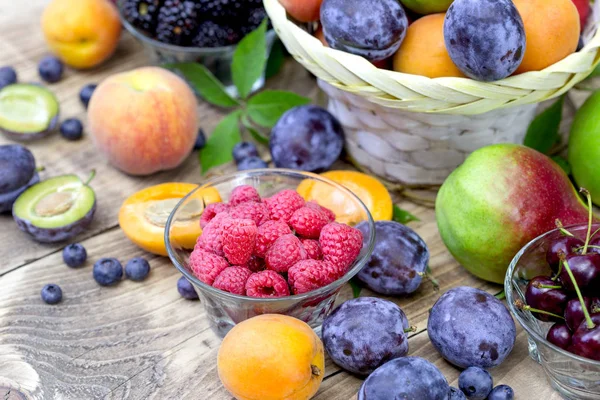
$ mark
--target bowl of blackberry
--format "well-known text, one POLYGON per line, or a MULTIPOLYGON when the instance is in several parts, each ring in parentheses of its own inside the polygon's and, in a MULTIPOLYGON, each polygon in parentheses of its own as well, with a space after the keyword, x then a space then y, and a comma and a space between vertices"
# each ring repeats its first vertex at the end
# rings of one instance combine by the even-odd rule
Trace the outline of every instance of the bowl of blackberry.
MULTIPOLYGON (((117 3, 123 25, 144 47, 153 64, 162 64, 182 62, 195 62, 203 64, 222 82, 229 93, 233 95, 237 94, 231 75, 231 63, 236 46, 243 37, 257 28, 267 16, 261 0, 118 0, 117 3)), ((269 53, 276 35, 272 29, 267 34, 267 48, 269 53)), ((264 84, 264 75, 254 85, 254 90, 261 88, 264 84)))

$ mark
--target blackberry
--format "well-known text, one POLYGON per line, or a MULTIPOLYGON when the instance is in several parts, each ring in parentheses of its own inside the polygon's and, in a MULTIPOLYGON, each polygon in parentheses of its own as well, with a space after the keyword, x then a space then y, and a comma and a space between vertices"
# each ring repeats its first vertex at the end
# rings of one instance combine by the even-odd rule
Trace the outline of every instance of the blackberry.
POLYGON ((185 45, 189 43, 193 35, 197 30, 199 24, 198 15, 198 5, 195 1, 185 0, 166 0, 163 7, 160 9, 158 17, 158 24, 156 32, 158 40, 165 43, 176 45, 185 45))
POLYGON ((157 19, 163 0, 125 0, 123 7, 123 14, 126 20, 130 22, 133 26, 150 34, 154 34, 157 26, 157 19))
POLYGON ((196 47, 216 47, 232 45, 238 42, 241 38, 239 33, 232 28, 226 25, 218 25, 217 23, 210 21, 203 21, 200 25, 192 41, 192 45, 196 47))
POLYGON ((245 9, 247 5, 255 2, 255 0, 250 1, 246 0, 199 0, 199 14, 202 19, 215 22, 230 22, 231 19, 235 17, 245 9))
MULTIPOLYGON (((241 24, 240 29, 242 36, 244 36, 255 30, 262 22, 268 15, 263 7, 259 7, 250 11, 250 13, 246 15, 246 18, 244 18, 244 24, 241 24)), ((269 30, 270 26, 270 22, 268 28, 269 30)))

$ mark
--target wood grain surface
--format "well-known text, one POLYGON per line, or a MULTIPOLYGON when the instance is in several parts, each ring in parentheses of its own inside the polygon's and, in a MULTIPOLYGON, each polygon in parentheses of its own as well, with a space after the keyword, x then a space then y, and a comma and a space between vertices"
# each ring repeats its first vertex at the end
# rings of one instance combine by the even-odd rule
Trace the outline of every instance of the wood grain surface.
MULTIPOLYGON (((220 341, 211 330, 201 303, 183 300, 176 291, 176 282, 180 275, 168 259, 147 254, 128 241, 118 227, 117 212, 122 201, 140 188, 167 181, 203 182, 195 153, 179 169, 142 178, 126 176, 114 169, 96 152, 88 136, 79 142, 67 142, 58 135, 27 145, 44 168, 43 178, 68 173, 87 174, 92 168, 98 172, 92 185, 98 196, 98 211, 92 227, 77 239, 88 249, 89 261, 82 269, 70 269, 62 263, 62 245, 42 245, 34 242, 19 231, 10 216, 0 216, 0 393, 5 399, 232 399, 220 383, 216 371, 216 356, 220 341), (139 254, 148 257, 152 268, 151 276, 142 283, 124 281, 111 288, 99 287, 92 278, 91 264, 100 257, 116 257, 123 262, 139 254), (48 306, 40 300, 40 290, 45 283, 57 283, 63 288, 64 298, 58 306, 48 306)), ((428 311, 442 292, 454 286, 465 285, 482 288, 496 294, 502 287, 483 282, 466 273, 447 252, 437 232, 433 210, 397 198, 401 207, 417 215, 422 221, 410 224, 428 243, 431 253, 431 267, 441 286, 438 293, 428 281, 412 296, 393 300, 401 306, 417 329, 410 339, 410 354, 425 357, 441 369, 450 383, 456 385, 458 371, 443 360, 429 342, 426 330, 428 311)), ((47 1, 12 2, 0 0, 0 65, 14 65, 21 81, 39 81, 36 64, 47 52, 39 26, 40 15, 47 1)), ((90 71, 68 70, 64 79, 50 87, 59 97, 62 118, 77 117, 85 120, 85 112, 76 95, 85 83, 97 83, 109 75, 147 64, 148 60, 137 42, 125 33, 116 54, 108 63, 90 71)), ((496 384, 507 383, 515 389, 518 399, 560 399, 545 380, 543 370, 528 357, 526 336, 520 328, 515 349, 503 365, 492 371, 496 384)), ((362 381, 342 371, 328 359, 325 378, 316 400, 353 400, 362 381)), ((313 79, 298 65, 290 61, 279 75, 268 83, 268 87, 292 90, 317 100, 320 95, 313 79)), ((222 115, 221 111, 200 102, 199 107, 203 128, 209 133, 222 115)), ((338 301, 351 298, 351 289, 345 287, 338 301)), ((0 137, 0 145, 9 142, 0 137)), ((367 289, 361 295, 373 295, 367 289)))

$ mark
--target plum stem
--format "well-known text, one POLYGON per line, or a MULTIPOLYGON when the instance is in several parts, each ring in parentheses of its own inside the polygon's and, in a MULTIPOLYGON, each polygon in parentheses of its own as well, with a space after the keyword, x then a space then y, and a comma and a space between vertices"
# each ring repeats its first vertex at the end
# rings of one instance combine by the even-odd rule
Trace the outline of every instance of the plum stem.
POLYGON ((35 171, 37 172, 41 172, 45 170, 45 166, 38 166, 40 167, 36 167, 35 171))
POLYGON ((545 285, 541 283, 538 281, 537 281, 533 283, 533 285, 535 288, 544 289, 562 289, 563 287, 559 285, 545 285))
POLYGON ((94 169, 92 169, 87 179, 84 183, 85 186, 89 185, 89 184, 94 178, 96 174, 96 170, 94 169))
POLYGON ((574 237, 574 235, 564 228, 562 222, 558 219, 555 220, 555 225, 564 236, 567 236, 574 237))
POLYGON ((548 315, 556 318, 564 320, 565 318, 562 316, 546 311, 534 308, 530 306, 525 304, 522 300, 515 300, 514 305, 519 309, 520 309, 524 311, 535 312, 535 313, 548 315))
POLYGON ((559 257, 564 265, 564 267, 568 274, 573 284, 584 314, 588 329, 593 329, 596 327, 588 311, 586 306, 582 295, 577 282, 571 270, 565 255, 564 253, 559 253, 559 257))
POLYGON ((407 333, 415 332, 417 331, 417 327, 415 326, 411 326, 408 328, 404 329, 404 332, 407 333))
POLYGON ((421 273, 420 275, 428 279, 431 283, 433 285, 434 291, 439 291, 440 287, 438 280, 433 276, 430 266, 428 265, 425 271, 426 272, 421 273))
POLYGON ((590 192, 586 189, 582 187, 581 189, 580 187, 580 192, 584 194, 586 196, 588 205, 588 214, 589 212, 588 221, 588 228, 587 232, 586 239, 582 253, 584 256, 587 252, 588 246, 591 238, 591 234, 593 215, 593 208, 592 203, 591 196, 590 192))

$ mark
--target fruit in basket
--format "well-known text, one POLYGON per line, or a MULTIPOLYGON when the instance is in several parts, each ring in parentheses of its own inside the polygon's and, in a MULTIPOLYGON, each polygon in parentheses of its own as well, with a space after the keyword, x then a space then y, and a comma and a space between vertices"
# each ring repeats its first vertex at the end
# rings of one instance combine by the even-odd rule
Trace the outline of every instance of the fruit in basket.
POLYGON ((600 361, 600 312, 586 317, 577 330, 573 333, 572 342, 570 349, 574 354, 594 360, 600 361))
POLYGON ((269 144, 272 157, 276 167, 294 169, 313 172, 318 172, 330 169, 333 164, 340 156, 343 149, 344 139, 344 132, 340 123, 333 115, 323 108, 313 105, 305 105, 292 108, 282 116, 272 130, 269 144))
MULTIPOLYGON (((447 11, 444 26, 444 34, 446 47, 453 62, 464 74, 471 78, 482 81, 493 81, 502 79, 512 74, 520 65, 526 50, 526 37, 522 18, 511 0, 455 0, 447 11)), ((531 44, 527 43, 527 49, 531 44)))
POLYGON ((572 1, 575 5, 578 11, 580 19, 581 30, 583 31, 584 28, 591 11, 591 7, 590 2, 589 0, 572 0, 572 1))
POLYGON ((103 62, 111 56, 117 46, 121 31, 121 25, 118 12, 115 6, 106 0, 52 0, 45 9, 42 16, 42 29, 47 43, 51 50, 64 62, 68 65, 77 68, 91 68, 103 62))
POLYGON ((280 2, 284 7, 289 15, 295 19, 300 22, 311 22, 318 21, 320 16, 320 10, 323 0, 280 0, 280 2))
POLYGON ((393 55, 398 49, 406 33, 408 21, 405 11, 397 0, 352 0, 324 0, 321 7, 320 16, 326 41, 332 48, 365 57, 370 61, 376 61, 385 59, 393 55))
POLYGON ((576 51, 580 35, 580 21, 577 9, 571 0, 513 0, 515 5, 523 20, 526 36, 527 47, 522 62, 515 72, 518 74, 530 71, 539 71, 552 65, 576 51))
POLYGON ((31 235, 34 240, 44 243, 53 243, 70 239, 86 230, 92 222, 96 207, 95 193, 88 184, 94 175, 94 171, 85 183, 77 175, 65 175, 51 178, 31 186, 20 195, 14 203, 12 211, 14 220, 22 231, 31 235))
POLYGON ((220 25, 211 21, 201 21, 190 43, 195 47, 203 48, 206 47, 217 47, 237 43, 241 38, 240 33, 228 25, 220 25))
POLYGON ((569 297, 565 289, 548 277, 543 276, 539 276, 530 280, 526 288, 525 298, 528 306, 538 310, 545 311, 542 313, 532 310, 533 316, 542 321, 552 321, 556 322, 562 320, 569 297), (552 314, 547 314, 547 312, 552 314))
POLYGON ((436 202, 436 218, 442 239, 454 257, 469 271, 480 278, 497 283, 503 283, 507 267, 515 254, 528 242, 538 236, 555 228, 556 218, 566 225, 587 221, 588 212, 563 170, 548 157, 530 148, 513 144, 498 144, 485 147, 472 153, 463 164, 452 173, 441 187, 436 202))
POLYGON ((13 67, 7 66, 4 66, 0 67, 0 89, 4 88, 4 87, 17 82, 17 76, 16 72, 13 67))
MULTIPOLYGON (((600 293, 600 254, 590 252, 586 254, 574 254, 566 256, 568 262, 572 273, 579 286, 584 293, 600 293)), ((575 291, 575 288, 569 273, 564 268, 559 275, 559 280, 566 290, 575 291)))
MULTIPOLYGON (((156 254, 166 256, 167 252, 164 239, 166 222, 171 212, 181 199, 198 187, 197 185, 185 183, 165 183, 146 188, 133 194, 124 201, 119 211, 118 219, 120 227, 125 235, 134 243, 146 251, 156 254)), ((204 205, 221 202, 219 191, 213 188, 207 188, 200 191, 196 191, 179 212, 177 220, 173 223, 170 234, 172 241, 183 248, 190 249, 194 247, 197 238, 202 232, 198 221, 204 209, 204 205)))
POLYGON ((400 0, 403 6, 418 14, 428 14, 441 13, 446 11, 450 6, 454 0, 400 0))
POLYGON ((176 45, 184 45, 190 42, 200 23, 197 4, 193 1, 189 0, 165 0, 164 4, 160 9, 158 13, 158 22, 156 30, 157 39, 161 42, 176 45))
POLYGON ((399 50, 394 57, 394 70, 400 72, 425 76, 432 78, 443 77, 463 77, 465 76, 453 62, 449 55, 445 45, 443 27, 445 18, 445 14, 440 13, 425 16, 419 19, 409 26, 404 40, 399 50))
POLYGON ((447 361, 461 368, 467 368, 473 366, 484 368, 490 368, 500 365, 512 350, 516 339, 516 329, 513 319, 503 303, 485 291, 468 287, 458 287, 449 290, 440 297, 431 310, 428 321, 428 333, 433 345, 447 361))
MULTIPOLYGON (((422 276, 426 269, 429 261, 429 251, 423 239, 411 229, 399 223, 392 221, 376 221, 375 226, 375 246, 371 257, 357 276, 368 288, 380 294, 396 296, 405 295, 415 292, 421 284, 422 276)), ((368 246, 368 233, 369 227, 366 222, 362 222, 356 226, 363 234, 363 246, 368 246)))
POLYGON ((444 376, 435 365, 420 357, 402 357, 390 361, 381 366, 364 381, 358 393, 358 400, 376 400, 409 399, 448 400, 450 388, 444 376))
POLYGON ((335 309, 324 321, 322 335, 325 349, 334 362, 345 370, 363 376, 367 376, 389 360, 408 355, 409 346, 407 334, 410 330, 407 317, 400 307, 389 301, 372 297, 362 297, 356 299, 348 300, 335 309))
POLYGON ((306 400, 314 396, 322 382, 325 372, 323 344, 308 324, 289 316, 267 314, 251 318, 236 325, 225 337, 219 349, 217 360, 217 366, 219 377, 224 386, 236 399, 243 400, 259 399, 264 400, 306 400))
POLYGON ((148 175, 159 171, 172 169, 180 165, 193 149, 199 125, 199 118, 196 98, 186 82, 170 71, 156 67, 145 67, 114 75, 102 82, 94 92, 89 105, 88 114, 88 122, 89 132, 98 150, 105 155, 114 166, 126 173, 134 175, 148 175))
POLYGON ((493 380, 491 375, 484 369, 477 367, 470 367, 462 371, 459 377, 459 387, 469 400, 486 400, 493 387, 493 380))
POLYGON ((158 16, 160 8, 164 2, 164 0, 125 0, 123 2, 122 11, 123 17, 135 27, 147 33, 154 33, 156 30, 158 20, 158 16))
POLYGON ((556 239, 551 242, 547 251, 546 256, 546 260, 553 272, 558 272, 560 263, 560 254, 574 254, 576 249, 584 246, 584 242, 578 238, 571 236, 562 236, 556 239))
POLYGON ((13 84, 3 88, 0 92, 0 131, 11 140, 22 141, 27 141, 39 139, 47 136, 54 131, 58 123, 59 109, 59 104, 54 94, 49 90, 39 85, 27 84, 13 84))
POLYGON ((572 331, 563 323, 557 322, 550 328, 546 336, 546 340, 555 345, 567 351, 571 344, 572 338, 572 331))
MULTIPOLYGON (((567 327, 572 331, 576 330, 580 325, 585 318, 581 302, 578 298, 574 298, 569 300, 565 308, 564 315, 564 321, 567 327)), ((583 297, 583 304, 588 312, 592 313, 592 299, 588 297, 583 297)))
POLYGON ((46 56, 39 62, 38 67, 38 72, 41 79, 48 83, 53 83, 57 82, 61 80, 63 74, 64 66, 62 62, 57 58, 53 56, 46 56))
POLYGON ((26 147, 16 144, 12 145, 0 145, 0 213, 10 212, 14 202, 27 188, 39 182, 39 176, 36 170, 35 159, 32 153, 26 147))

